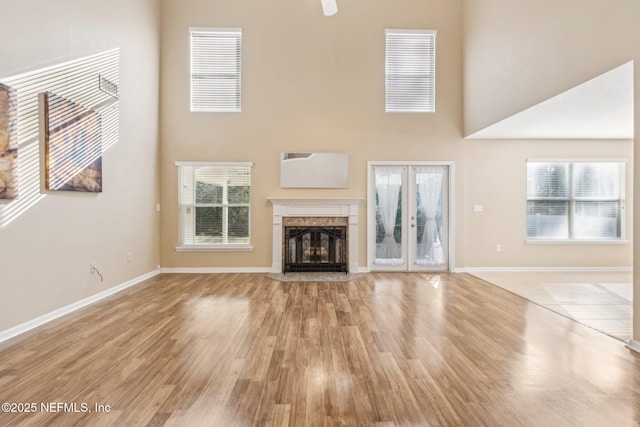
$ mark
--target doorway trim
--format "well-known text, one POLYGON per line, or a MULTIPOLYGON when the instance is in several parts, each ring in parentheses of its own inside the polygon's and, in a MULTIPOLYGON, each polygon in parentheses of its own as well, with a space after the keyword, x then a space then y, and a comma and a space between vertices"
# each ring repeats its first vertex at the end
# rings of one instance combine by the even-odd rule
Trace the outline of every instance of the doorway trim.
POLYGON ((367 166, 367 228, 366 232, 367 238, 367 270, 372 271, 375 254, 373 249, 376 237, 375 234, 375 228, 371 225, 376 223, 375 219, 372 215, 374 208, 375 200, 373 184, 373 176, 372 171, 374 166, 444 166, 448 167, 448 178, 449 182, 448 189, 448 223, 449 227, 448 246, 448 271, 452 272, 456 271, 455 254, 455 237, 456 233, 455 210, 455 161, 368 161, 367 166))

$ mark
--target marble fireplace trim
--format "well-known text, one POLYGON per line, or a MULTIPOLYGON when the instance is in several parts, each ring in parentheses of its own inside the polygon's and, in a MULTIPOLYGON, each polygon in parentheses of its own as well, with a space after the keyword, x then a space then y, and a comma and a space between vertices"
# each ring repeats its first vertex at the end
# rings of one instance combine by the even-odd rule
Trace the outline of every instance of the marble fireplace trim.
POLYGON ((283 218, 292 217, 302 218, 337 217, 347 218, 348 228, 347 232, 348 238, 348 253, 349 273, 359 273, 359 267, 358 243, 359 205, 363 199, 351 198, 269 198, 273 208, 273 236, 272 259, 272 273, 282 273, 283 267, 282 251, 283 243, 283 218))

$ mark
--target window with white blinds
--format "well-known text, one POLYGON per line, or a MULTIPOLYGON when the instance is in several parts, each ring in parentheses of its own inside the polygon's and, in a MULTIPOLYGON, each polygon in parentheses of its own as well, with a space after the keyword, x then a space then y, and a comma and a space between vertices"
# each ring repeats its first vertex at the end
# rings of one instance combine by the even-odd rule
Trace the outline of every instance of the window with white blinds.
POLYGON ((200 163, 178 162, 179 188, 181 244, 178 250, 220 249, 250 249, 251 171, 252 163, 200 163))
POLYGON ((537 161, 527 161, 527 240, 536 240, 569 241, 574 240, 599 241, 623 240, 624 236, 624 186, 625 166, 624 162, 610 161, 595 162, 537 161))
POLYGON ((190 28, 191 48, 191 112, 241 112, 242 28, 190 28))
POLYGON ((435 112, 435 80, 436 30, 408 30, 386 29, 386 48, 385 71, 386 99, 385 112, 435 112))

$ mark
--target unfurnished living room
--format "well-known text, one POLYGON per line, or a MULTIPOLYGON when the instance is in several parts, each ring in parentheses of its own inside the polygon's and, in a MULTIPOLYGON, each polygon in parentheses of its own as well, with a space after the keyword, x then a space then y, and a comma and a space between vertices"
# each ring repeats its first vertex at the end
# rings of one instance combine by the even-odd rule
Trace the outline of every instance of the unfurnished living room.
POLYGON ((640 208, 639 150, 633 150, 640 123, 640 5, 637 1, 465 0, 111 0, 0 0, 0 250, 0 426, 65 426, 640 426, 640 262, 633 213, 640 208))

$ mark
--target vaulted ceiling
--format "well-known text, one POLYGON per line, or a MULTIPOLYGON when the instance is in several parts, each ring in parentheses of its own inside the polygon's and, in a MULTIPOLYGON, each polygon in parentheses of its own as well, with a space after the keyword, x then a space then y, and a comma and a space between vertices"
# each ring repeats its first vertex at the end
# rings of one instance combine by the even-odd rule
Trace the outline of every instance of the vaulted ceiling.
POLYGON ((624 64, 529 108, 471 134, 467 138, 474 139, 634 139, 634 65, 631 61, 624 64))

